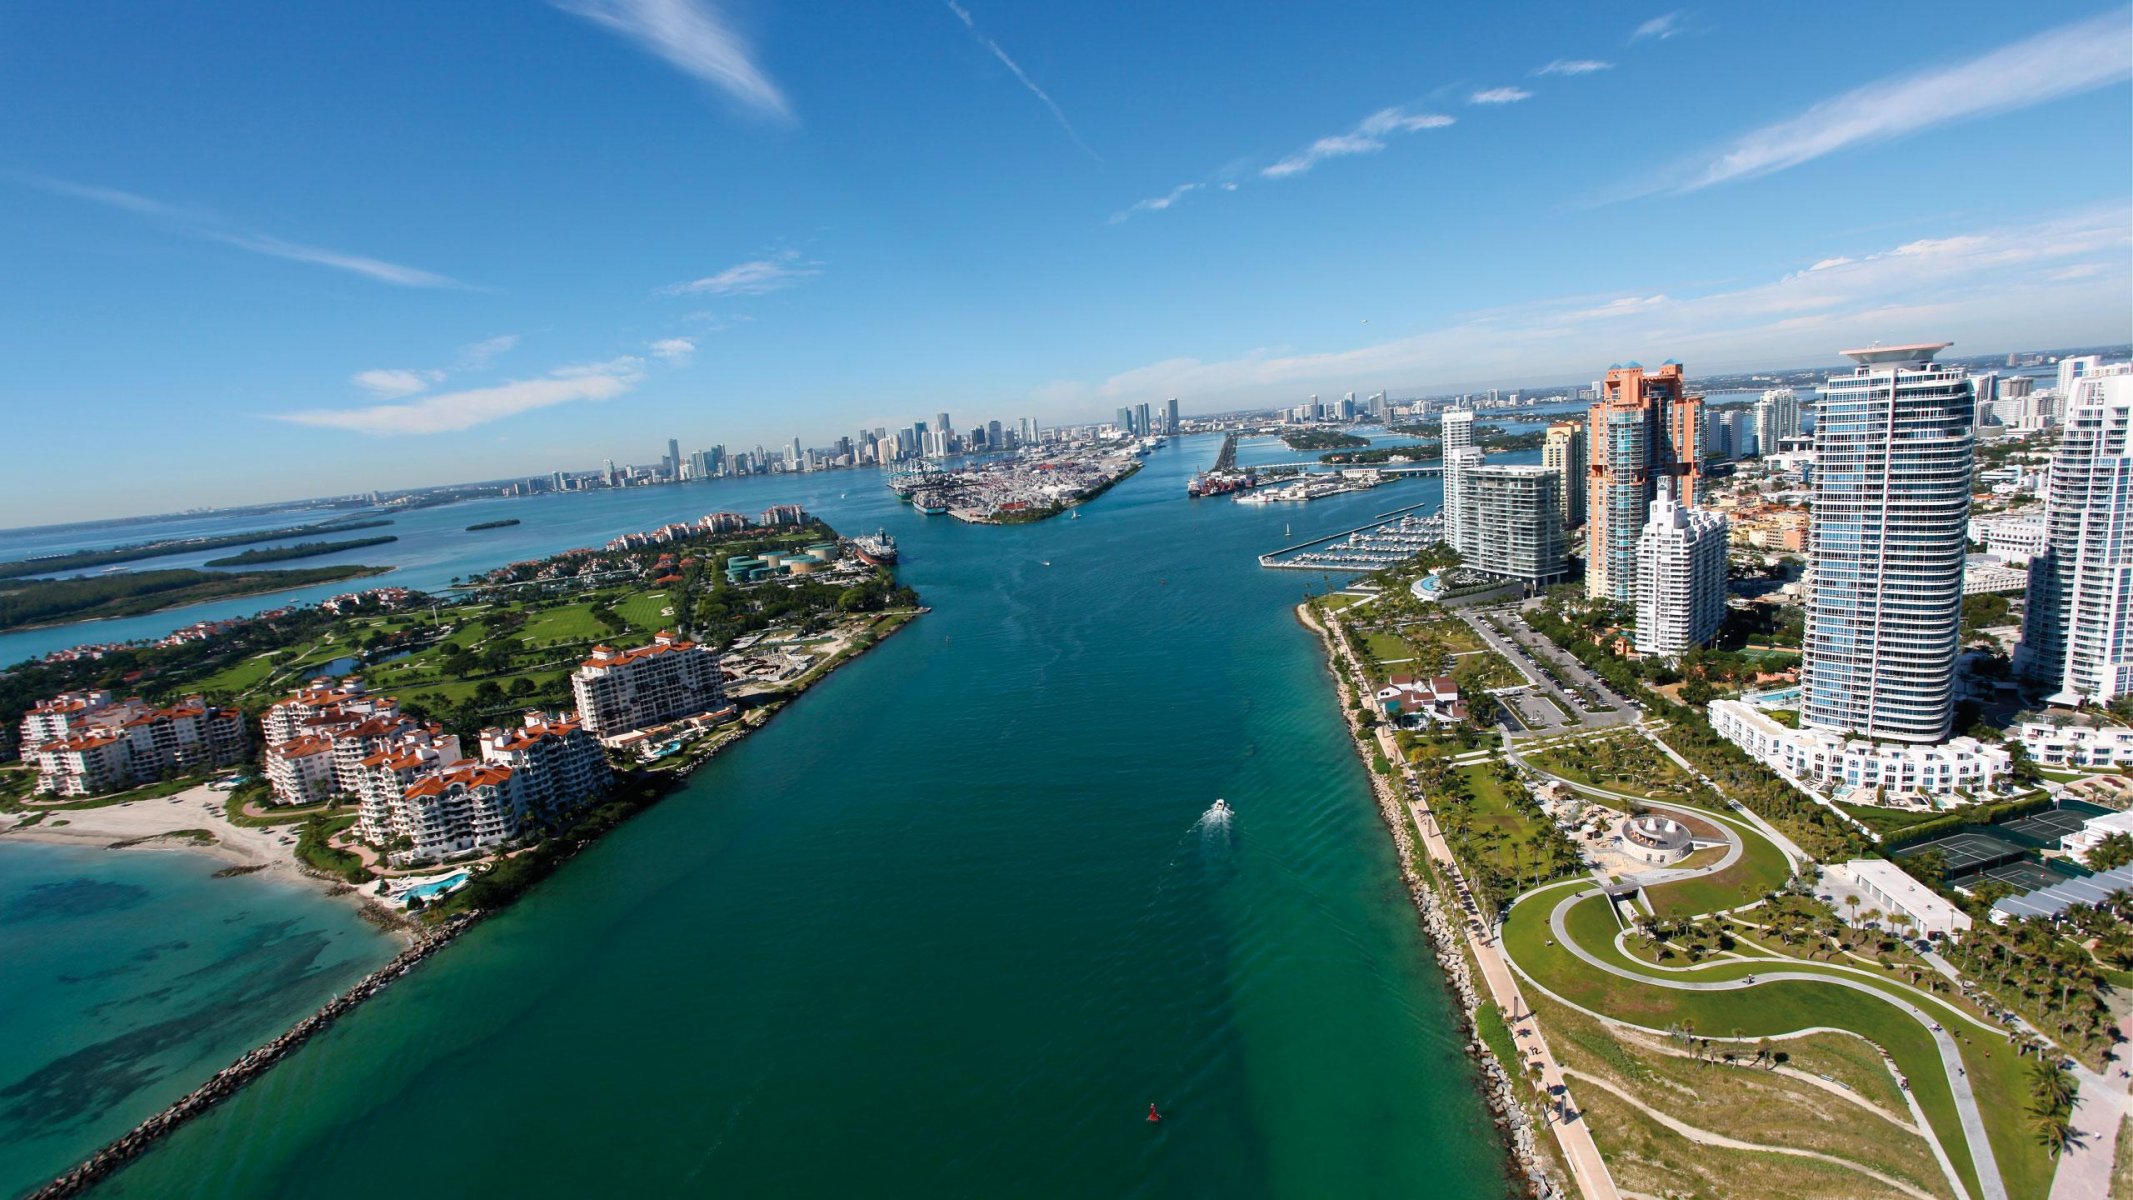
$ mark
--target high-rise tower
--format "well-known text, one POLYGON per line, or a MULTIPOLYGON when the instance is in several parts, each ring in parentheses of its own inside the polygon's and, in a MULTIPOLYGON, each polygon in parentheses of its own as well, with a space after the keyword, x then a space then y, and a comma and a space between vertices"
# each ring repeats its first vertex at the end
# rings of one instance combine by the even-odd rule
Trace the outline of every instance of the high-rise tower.
POLYGON ((2021 674, 2054 687, 2051 702, 2105 704, 2133 691, 2133 365, 2089 366, 2067 382, 2063 433, 2050 462, 2046 490, 2046 547, 2032 559, 2022 640, 2015 663, 2021 674))
POLYGON ((1585 522, 1586 502, 1586 427, 1577 421, 1554 422, 1547 428, 1543 449, 1543 464, 1560 478, 1559 493, 1564 529, 1574 529, 1585 522))
POLYGON ((1711 640, 1724 622, 1728 525, 1725 516, 1707 510, 1687 508, 1664 494, 1652 503, 1638 543, 1637 610, 1634 644, 1638 654, 1676 657, 1711 640))
POLYGON ((1651 372, 1634 363, 1608 370, 1600 400, 1588 411, 1586 524, 1588 549, 1586 577, 1587 594, 1630 605, 1635 602, 1636 548, 1660 479, 1674 480, 1673 496, 1692 505, 1700 496, 1701 462, 1701 398, 1686 394, 1683 366, 1670 361, 1651 372))
POLYGON ((1809 596, 1804 643, 1802 724, 1873 738, 1918 743, 1942 741, 1951 729, 1973 461, 1973 402, 1963 371, 1931 361, 1944 342, 1844 351, 1858 365, 1851 374, 1829 377, 1818 399, 1811 509, 1809 596))
POLYGON ((1473 411, 1453 409, 1442 413, 1440 428, 1441 460, 1444 481, 1442 511, 1446 542, 1456 551, 1467 553, 1466 533, 1470 526, 1464 503, 1464 474, 1471 465, 1479 464, 1479 453, 1473 446, 1473 411))

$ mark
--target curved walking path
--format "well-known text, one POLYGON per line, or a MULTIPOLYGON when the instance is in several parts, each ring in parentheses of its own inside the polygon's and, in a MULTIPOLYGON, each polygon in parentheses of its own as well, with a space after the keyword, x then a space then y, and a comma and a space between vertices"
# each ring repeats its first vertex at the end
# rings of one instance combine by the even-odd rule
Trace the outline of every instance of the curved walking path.
POLYGON ((1858 1163, 1816 1151, 1743 1141, 1692 1126, 1648 1107, 1609 1081, 1572 1069, 1569 1074, 1635 1107, 1647 1117, 1694 1144, 1737 1150, 1784 1155, 1812 1159, 1858 1173, 1919 1200, 1942 1200, 1916 1186, 1858 1163))
POLYGON ((1885 1001, 1916 1020, 1933 1038, 1946 1074, 1985 1200, 2008 1200, 1981 1113, 1954 1038, 1924 1010, 1889 991, 1858 980, 1818 971, 1780 969, 1751 976, 1753 980, 1685 981, 1641 973, 1611 963, 1592 953, 1569 934, 1565 914, 1572 905, 1601 893, 1597 888, 1566 893, 1549 911, 1549 927, 1559 944, 1583 963, 1611 975, 1645 985, 1682 991, 1714 992, 1747 990, 1768 982, 1800 981, 1847 988, 1885 1001))

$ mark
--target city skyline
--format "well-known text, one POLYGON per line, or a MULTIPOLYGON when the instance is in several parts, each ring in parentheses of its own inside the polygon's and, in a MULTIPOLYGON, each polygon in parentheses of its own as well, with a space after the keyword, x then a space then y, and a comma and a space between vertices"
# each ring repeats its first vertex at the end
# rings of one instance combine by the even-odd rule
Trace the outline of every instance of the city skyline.
MULTIPOLYGON (((1 179, 14 219, 0 227, 16 284, 1 326, 19 435, 51 452, 0 484, 0 506, 20 525, 578 469, 655 431, 686 442, 785 443, 797 408, 818 432, 890 425, 938 407, 1073 424, 1178 395, 1187 414, 1330 395, 1589 378, 1592 363, 1677 356, 1710 371, 1829 360, 1828 346, 1939 336, 1967 351, 2056 340, 2122 342, 2128 323, 2124 38, 2123 9, 1937 10, 1932 44, 1870 69, 1828 61, 1818 20, 1744 12, 1676 21, 1676 37, 1632 37, 1643 18, 1567 13, 1540 38, 1509 14, 1272 14, 1202 58, 1174 53, 1206 33, 1141 16, 1126 50, 1096 33, 1127 14, 920 7, 854 31, 813 13, 730 12, 702 1, 664 6, 700 18, 672 29, 615 0, 474 14, 398 6, 339 16, 273 9, 208 27, 119 10, 12 12, 3 28, 28 53, 0 90, 24 120, 1 179), (1958 202, 1927 171, 1884 174, 1872 196, 1832 186, 1897 146, 1906 158, 1965 168, 1958 202), (1285 80, 1296 54, 1354 63, 1299 103, 1285 80), (419 46, 383 87, 342 45, 419 46), (91 463, 112 479, 97 496, 50 500, 91 463), (85 411, 132 435, 76 450, 85 411), (1658 74, 1703 98, 1685 107, 1642 83, 1658 74), (927 182, 975 171, 983 186, 943 191, 927 182), (244 471, 199 471, 222 454, 242 455, 244 471), (2051 186, 2012 166, 2042 154, 2051 186), (1943 104, 1949 79, 1984 80, 1943 104)), ((1913 32, 1911 13, 1843 11, 1848 31, 1870 41, 1913 32)))

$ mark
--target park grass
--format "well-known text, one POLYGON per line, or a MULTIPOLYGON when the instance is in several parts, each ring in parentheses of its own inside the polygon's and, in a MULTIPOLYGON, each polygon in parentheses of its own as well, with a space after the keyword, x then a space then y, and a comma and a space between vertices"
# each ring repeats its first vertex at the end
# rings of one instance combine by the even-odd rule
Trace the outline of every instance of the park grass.
POLYGON ((1524 755, 1534 767, 1585 786, 1658 800, 1680 800, 1692 789, 1690 778, 1645 739, 1634 734, 1615 734, 1599 738, 1565 740, 1524 755))
POLYGON ((664 612, 672 604, 668 592, 663 591, 634 595, 615 604, 616 614, 640 631, 652 633, 671 628, 676 624, 677 617, 664 612))
MULTIPOLYGON (((1833 1034, 1812 1035, 1816 1043, 1842 1041, 1868 1059, 1882 1083, 1873 1097, 1888 1096, 1884 1107, 1907 1124, 1898 1125, 1838 1101, 1807 1082, 1750 1064, 1752 1043, 1734 1048, 1742 1060, 1735 1064, 1700 1062, 1654 1045, 1648 1038, 1609 1028, 1576 1011, 1538 996, 1533 1003, 1560 1061, 1579 1074, 1607 1080, 1655 1110, 1695 1128, 1742 1141, 1811 1150, 1865 1166, 1947 1197, 1947 1183, 1925 1139, 1908 1127, 1908 1110, 1877 1054, 1858 1040, 1833 1034)), ((1788 1039, 1771 1047, 1787 1055, 1793 1068, 1812 1071, 1821 1065, 1821 1050, 1788 1039)), ((1603 1093, 1572 1083, 1581 1104, 1603 1093)), ((1738 1186, 1761 1188, 1766 1182, 1758 1177, 1738 1186)), ((1751 1151, 1722 1150, 1720 1154, 1760 1156, 1751 1151)), ((1870 1178, 1858 1177, 1860 1186, 1879 1187, 1870 1178)))
POLYGON ((607 635, 607 629, 592 617, 592 603, 569 604, 531 614, 520 635, 528 645, 596 641, 607 635))
POLYGON ((1482 1000, 1476 1009, 1475 1022, 1477 1033, 1494 1054, 1503 1070, 1513 1078, 1522 1078, 1525 1072, 1514 1036, 1499 1007, 1492 1000, 1482 1000))
POLYGON ((1740 860, 1724 871, 1649 888, 1646 893, 1656 915, 1667 918, 1687 916, 1733 908, 1754 902, 1788 882, 1791 872, 1783 853, 1759 833, 1741 823, 1707 813, 1702 819, 1720 823, 1743 840, 1744 851, 1740 860))
POLYGON ((2116 1137, 2114 1165, 2110 1176, 2109 1200, 2133 1200, 2133 1116, 2122 1121, 2116 1137))
POLYGON ((1369 631, 1362 634, 1361 638, 1365 652, 1380 664, 1396 663, 1414 658, 1416 653, 1413 645, 1404 639, 1391 634, 1377 631, 1369 631))
POLYGON ((1902 831, 1919 824, 1944 818, 1948 813, 1932 810, 1917 812, 1838 802, 1837 807, 1878 833, 1885 835, 1902 831))
MULTIPOLYGON (((1508 869, 1516 868, 1511 856, 1514 848, 1527 845, 1537 840, 1542 831, 1532 818, 1513 807, 1510 796, 1486 763, 1457 768, 1456 773, 1464 779, 1472 797, 1471 822, 1474 829, 1494 828, 1502 833, 1503 840, 1495 844, 1488 855, 1498 866, 1508 869)), ((1484 850, 1481 842, 1469 843, 1476 852, 1484 850)))
MULTIPOLYGON (((1884 1047, 1911 1080, 1913 1092, 1968 1185, 1975 1194, 1974 1167, 1932 1036, 1906 1014, 1891 1005, 1862 1003, 1860 991, 1791 980, 1764 982, 1742 991, 1703 993, 1637 986, 1597 971, 1551 941, 1547 912, 1568 891, 1587 884, 1576 881, 1535 890, 1514 906, 1505 927, 1504 945, 1519 965, 1565 999, 1625 1021, 1661 1030, 1689 1019, 1704 1037, 1738 1028, 1752 1038, 1812 1027, 1848 1029, 1884 1047)), ((1847 977, 1877 992, 1912 1004, 1961 1036, 1961 1054, 2009 1194, 2019 1200, 2047 1195, 2054 1165, 2021 1125, 2028 1097, 2024 1060, 1997 1035, 1977 1028, 1964 1012, 1948 1002, 1863 971, 1845 972, 1798 960, 1786 960, 1785 970, 1847 977)), ((1597 895, 1570 908, 1565 927, 1591 954, 1633 970, 1650 970, 1620 953, 1611 941, 1618 925, 1597 895)), ((1772 969, 1768 962, 1720 960, 1675 975, 1698 980, 1733 980, 1772 969)))

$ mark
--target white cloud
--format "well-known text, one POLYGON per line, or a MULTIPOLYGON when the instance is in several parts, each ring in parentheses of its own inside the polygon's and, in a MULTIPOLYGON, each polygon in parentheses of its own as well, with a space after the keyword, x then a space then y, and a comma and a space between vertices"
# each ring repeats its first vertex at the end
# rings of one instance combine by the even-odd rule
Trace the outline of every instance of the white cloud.
POLYGON ((1469 103, 1480 105, 1499 105, 1515 103, 1530 98, 1534 93, 1524 89, 1509 86, 1476 91, 1469 96, 1469 103))
POLYGON ((606 28, 697 79, 712 84, 754 110, 784 120, 794 119, 790 106, 782 92, 754 61, 752 48, 728 26, 715 9, 696 0, 550 0, 556 8, 606 28))
POLYGON ((673 337, 652 342, 648 351, 655 357, 667 362, 674 363, 686 362, 694 353, 696 345, 693 340, 683 337, 673 337))
POLYGON ((1438 114, 1411 114, 1398 106, 1373 113, 1348 133, 1321 138, 1305 149, 1261 170, 1261 175, 1267 178, 1284 178, 1306 172, 1326 159, 1373 152, 1383 149, 1388 135, 1442 127, 1454 124, 1454 117, 1438 114))
POLYGON ((995 56, 1025 88, 1041 102, 1078 148, 1091 157, 1101 162, 1100 156, 1085 142, 1061 108, 1044 89, 1034 82, 1017 62, 996 42, 977 28, 970 13, 955 0, 944 0, 946 7, 959 19, 972 35, 995 56))
POLYGON ((1631 42, 1649 39, 1669 39, 1683 32, 1683 12, 1675 11, 1645 21, 1634 30, 1630 38, 1631 42))
POLYGON ((431 384, 445 379, 443 371, 421 371, 402 369, 371 369, 352 375, 350 381, 382 398, 394 399, 426 390, 431 384))
POLYGON ((712 295, 761 295, 791 287, 820 274, 820 263, 801 262, 797 253, 788 251, 772 257, 740 263, 709 276, 669 285, 660 290, 667 295, 707 294, 712 295))
POLYGON ((2133 75, 2133 40, 2127 37, 2127 13, 2120 9, 2097 18, 2057 28, 1974 59, 1905 77, 1877 82, 1817 104, 1798 116, 1749 132, 1724 150, 1716 159, 1690 171, 1680 190, 1691 190, 1786 169, 1845 148, 1887 140, 1960 119, 2010 111, 2122 82, 2133 75))
POLYGON ((228 221, 209 211, 176 206, 117 189, 33 175, 16 175, 18 179, 40 190, 158 219, 181 233, 272 257, 331 268, 399 286, 426 288, 457 288, 465 285, 445 275, 378 259, 287 241, 269 234, 232 228, 228 221))
MULTIPOLYGON (((1167 210, 1190 192, 1200 189, 1203 185, 1195 182, 1179 185, 1163 195, 1141 200, 1127 209, 1113 215, 1110 219, 1110 224, 1120 224, 1141 213, 1167 210)), ((1234 190, 1235 184, 1224 184, 1225 190, 1234 190)))
POLYGON ((1577 76, 1610 69, 1615 65, 1610 62, 1586 59, 1576 60, 1556 59, 1532 72, 1538 76, 1558 75, 1563 76, 1577 76))
POLYGON ((515 348, 520 339, 517 334, 503 334, 463 346, 457 351, 457 364, 460 369, 482 369, 495 359, 515 348))
POLYGON ((1246 403, 1340 388, 1456 386, 1477 381, 1588 377, 1595 366, 1627 358, 1675 357, 1709 366, 1828 362, 1844 344, 1949 339, 1981 349, 2118 337, 2133 319, 2133 242, 2122 208, 2104 208, 2025 225, 1918 240, 1846 260, 1833 255, 1764 283, 1723 291, 1660 290, 1613 298, 1563 297, 1464 315, 1403 337, 1354 347, 1302 352, 1262 348, 1215 361, 1179 356, 1128 370, 1096 383, 1058 381, 1045 385, 1041 397, 1053 406, 1097 407, 1130 395, 1195 395, 1212 404, 1246 403))
POLYGON ((606 362, 561 368, 545 378, 511 381, 495 386, 444 393, 405 403, 381 404, 362 408, 312 410, 273 415, 276 419, 298 424, 378 436, 428 434, 454 432, 539 409, 577 401, 610 399, 626 393, 642 380, 642 361, 631 356, 606 362))

